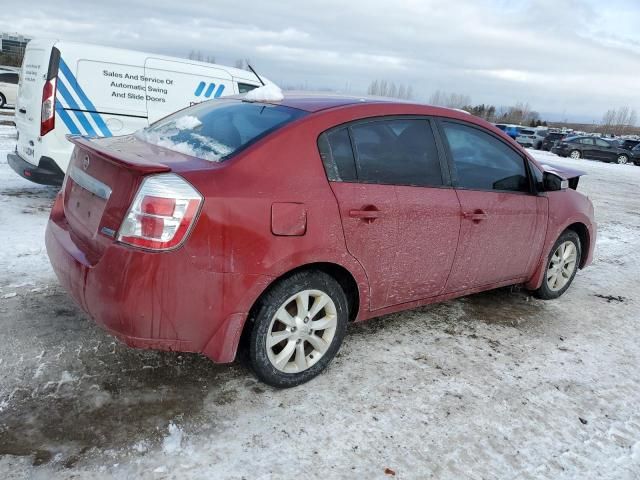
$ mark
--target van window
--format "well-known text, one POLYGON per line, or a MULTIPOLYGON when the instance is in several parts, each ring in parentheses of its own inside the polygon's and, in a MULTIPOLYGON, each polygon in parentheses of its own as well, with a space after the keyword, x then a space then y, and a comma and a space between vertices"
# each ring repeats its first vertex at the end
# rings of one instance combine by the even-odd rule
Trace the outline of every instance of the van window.
POLYGON ((236 100, 218 100, 198 104, 173 114, 136 133, 139 139, 177 152, 212 161, 222 161, 254 141, 305 115, 305 111, 282 106, 243 102, 236 100))
POLYGON ((238 82, 238 87, 240 95, 241 94, 246 93, 257 88, 258 88, 258 86, 250 84, 238 82))

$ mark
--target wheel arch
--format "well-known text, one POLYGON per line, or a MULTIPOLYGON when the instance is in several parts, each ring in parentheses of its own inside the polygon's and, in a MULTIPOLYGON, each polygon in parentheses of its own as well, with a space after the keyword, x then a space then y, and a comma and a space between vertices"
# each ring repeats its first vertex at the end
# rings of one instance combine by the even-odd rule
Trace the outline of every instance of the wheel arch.
POLYGON ((280 281, 298 272, 314 270, 323 272, 329 275, 339 283, 346 295, 349 311, 349 321, 352 322, 356 320, 362 308, 362 302, 368 301, 368 297, 364 298, 367 292, 362 292, 355 275, 349 269, 342 265, 334 262, 326 261, 317 261, 297 266, 276 276, 272 280, 262 291, 256 298, 244 319, 244 323, 239 337, 237 341, 236 352, 242 356, 245 356, 246 348, 250 337, 254 319, 258 309, 260 300, 280 281))
POLYGON ((567 226, 564 231, 570 230, 575 232, 578 236, 580 241, 581 251, 581 255, 579 267, 583 268, 587 260, 590 247, 590 238, 589 231, 587 227, 584 223, 579 222, 575 222, 567 226))

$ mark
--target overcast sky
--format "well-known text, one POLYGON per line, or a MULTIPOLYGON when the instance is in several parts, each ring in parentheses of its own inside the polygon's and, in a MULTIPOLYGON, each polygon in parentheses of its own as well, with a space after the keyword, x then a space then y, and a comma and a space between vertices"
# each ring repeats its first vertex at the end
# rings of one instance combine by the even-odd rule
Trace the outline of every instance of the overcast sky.
POLYGON ((390 1, 362 0, 338 1, 282 0, 278 1, 102 0, 4 0, 1 31, 87 42, 185 57, 194 49, 215 57, 218 63, 233 65, 237 58, 249 58, 258 71, 283 86, 303 85, 307 88, 330 88, 358 94, 365 92, 369 83, 377 78, 413 86, 416 99, 426 101, 436 89, 470 95, 473 103, 511 104, 517 101, 527 102, 550 119, 598 121, 606 109, 627 105, 640 111, 640 0, 400 0, 390 1))

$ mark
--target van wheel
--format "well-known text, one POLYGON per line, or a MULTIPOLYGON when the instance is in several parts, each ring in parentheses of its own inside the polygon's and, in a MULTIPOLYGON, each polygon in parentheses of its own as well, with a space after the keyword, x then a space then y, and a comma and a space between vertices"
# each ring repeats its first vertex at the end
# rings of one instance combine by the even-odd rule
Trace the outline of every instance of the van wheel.
POLYGON ((301 271, 281 280, 262 297, 259 302, 249 343, 249 355, 250 365, 260 380, 274 387, 285 388, 296 386, 310 380, 319 374, 331 361, 339 349, 346 331, 348 320, 348 307, 346 295, 336 280, 326 273, 317 271, 301 271))
POLYGON ((6 101, 5 97, 1 94, 0 95, 0 108, 4 108, 6 101))
POLYGON ((534 292, 537 297, 545 300, 558 298, 568 289, 572 282, 578 269, 581 256, 581 246, 579 237, 573 230, 567 230, 560 235, 552 248, 546 264, 545 273, 541 287, 534 292))

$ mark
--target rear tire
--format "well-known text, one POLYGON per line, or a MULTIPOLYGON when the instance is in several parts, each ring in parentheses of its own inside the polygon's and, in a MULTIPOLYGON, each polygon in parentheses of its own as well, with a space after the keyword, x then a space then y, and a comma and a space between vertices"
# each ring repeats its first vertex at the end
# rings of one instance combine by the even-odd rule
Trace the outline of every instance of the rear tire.
POLYGON ((335 356, 345 335, 348 321, 348 305, 347 298, 339 283, 333 277, 323 272, 310 270, 296 273, 279 281, 259 300, 249 343, 249 360, 252 368, 259 379, 265 383, 278 388, 288 388, 307 382, 323 371, 335 356))
POLYGON ((569 155, 570 158, 574 159, 578 159, 582 158, 582 155, 580 151, 578 150, 572 150, 569 155))
POLYGON ((569 230, 565 230, 559 237, 552 248, 546 263, 542 285, 533 294, 539 298, 546 300, 558 298, 569 288, 576 274, 579 267, 581 256, 581 245, 579 237, 576 232, 569 230))
POLYGON ((1 94, 0 95, 0 108, 4 108, 6 101, 5 97, 1 94))
POLYGON ((622 154, 617 157, 617 163, 619 164, 623 164, 623 165, 628 163, 628 156, 624 154, 622 154))

